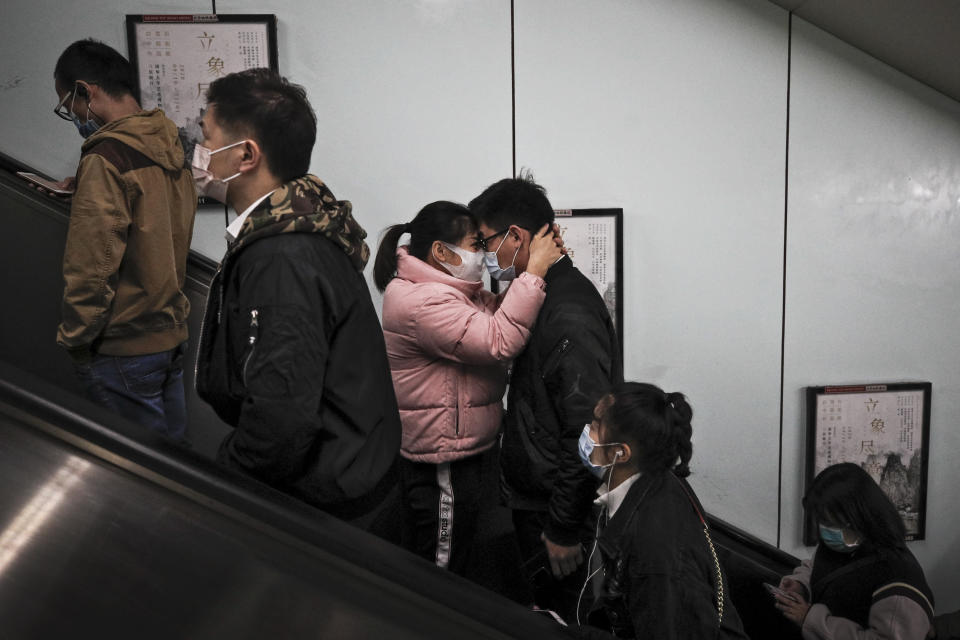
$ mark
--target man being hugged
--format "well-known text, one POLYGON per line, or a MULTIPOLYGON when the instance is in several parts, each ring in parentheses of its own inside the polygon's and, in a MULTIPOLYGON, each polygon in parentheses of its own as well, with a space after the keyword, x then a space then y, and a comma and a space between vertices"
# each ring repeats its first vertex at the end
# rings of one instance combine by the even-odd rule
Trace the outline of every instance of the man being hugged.
MULTIPOLYGON (((598 481, 580 462, 577 443, 585 424, 592 422, 594 404, 615 384, 623 380, 618 338, 607 309, 593 284, 575 267, 569 257, 563 256, 545 274, 546 296, 526 348, 515 360, 511 377, 501 451, 501 490, 505 504, 511 508, 521 554, 533 584, 535 604, 571 620, 585 575, 583 544, 591 542, 594 533, 591 513, 598 481)), ((538 229, 554 221, 554 213, 542 187, 523 177, 498 181, 473 200, 468 207, 478 220, 487 267, 492 277, 505 283, 527 268, 531 238, 538 229)))
POLYGON ((198 354, 197 391, 233 429, 220 446, 219 461, 383 537, 392 538, 397 525, 395 460, 399 449, 400 422, 381 330, 362 271, 369 256, 365 232, 352 217, 350 202, 337 200, 321 180, 307 173, 316 134, 316 118, 302 88, 264 68, 227 75, 210 85, 202 125, 204 139, 193 155, 194 175, 200 192, 229 204, 239 215, 227 230, 228 250, 211 285, 198 354))

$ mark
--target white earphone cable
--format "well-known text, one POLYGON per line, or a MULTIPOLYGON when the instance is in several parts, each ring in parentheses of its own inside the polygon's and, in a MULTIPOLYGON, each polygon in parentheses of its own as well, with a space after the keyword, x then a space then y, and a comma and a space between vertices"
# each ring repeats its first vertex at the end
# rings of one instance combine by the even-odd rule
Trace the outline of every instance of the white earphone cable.
MULTIPOLYGON (((602 562, 601 565, 587 576, 579 594, 576 607, 576 619, 578 627, 582 626, 580 620, 580 612, 583 596, 587 587, 592 579, 603 569, 602 562)), ((587 559, 587 566, 588 572, 597 548, 601 520, 607 512, 606 506, 602 506, 597 519, 593 544, 587 559)), ((611 465, 608 474, 606 484, 606 493, 610 493, 610 484, 613 473, 613 469, 617 459, 623 455, 622 450, 615 453, 615 460, 611 465)))

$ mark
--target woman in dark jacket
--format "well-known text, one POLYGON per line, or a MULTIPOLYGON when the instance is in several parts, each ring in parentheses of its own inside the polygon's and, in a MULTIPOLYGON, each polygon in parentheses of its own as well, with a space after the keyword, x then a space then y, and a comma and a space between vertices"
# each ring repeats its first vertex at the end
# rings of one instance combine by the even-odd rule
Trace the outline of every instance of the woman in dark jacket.
POLYGON ((593 423, 585 427, 580 442, 581 459, 606 483, 597 502, 602 506, 601 521, 607 520, 597 542, 603 558, 603 590, 589 618, 591 627, 581 627, 582 637, 606 637, 594 627, 607 630, 617 637, 666 640, 693 639, 739 639, 747 637, 732 602, 699 500, 684 478, 690 474, 692 410, 681 393, 666 393, 652 384, 623 383, 596 405, 593 423))
POLYGON ((894 505, 869 474, 855 463, 841 463, 826 468, 816 478, 804 498, 804 506, 817 521, 821 541, 812 560, 804 561, 792 575, 782 579, 779 587, 787 593, 775 595, 776 605, 787 618, 800 626, 805 640, 831 640, 835 638, 882 638, 886 640, 921 640, 927 637, 933 618, 933 597, 921 567, 905 544, 905 526, 894 505))

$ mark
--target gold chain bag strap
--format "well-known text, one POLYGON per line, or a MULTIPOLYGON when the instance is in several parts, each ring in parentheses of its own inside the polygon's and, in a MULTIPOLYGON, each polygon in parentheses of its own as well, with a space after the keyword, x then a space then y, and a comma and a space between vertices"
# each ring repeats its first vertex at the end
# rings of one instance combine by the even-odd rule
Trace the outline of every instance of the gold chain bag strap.
POLYGON ((684 482, 672 474, 669 474, 676 479, 687 496, 696 513, 704 527, 703 531, 715 565, 716 571, 716 594, 718 617, 718 627, 722 625, 724 601, 723 582, 723 576, 721 567, 710 532, 708 525, 696 502, 688 490, 684 482))

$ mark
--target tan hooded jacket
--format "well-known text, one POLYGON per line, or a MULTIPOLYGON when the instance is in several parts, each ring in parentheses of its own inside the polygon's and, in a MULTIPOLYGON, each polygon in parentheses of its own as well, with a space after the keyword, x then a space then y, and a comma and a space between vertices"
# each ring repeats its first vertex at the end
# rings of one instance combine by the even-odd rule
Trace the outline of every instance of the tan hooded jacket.
POLYGON ((176 347, 187 339, 188 300, 183 291, 188 250, 192 235, 197 198, 191 171, 184 167, 184 152, 174 123, 160 110, 144 111, 107 123, 83 143, 63 262, 65 288, 57 340, 78 361, 88 360, 93 353, 127 356, 155 353, 176 347))

